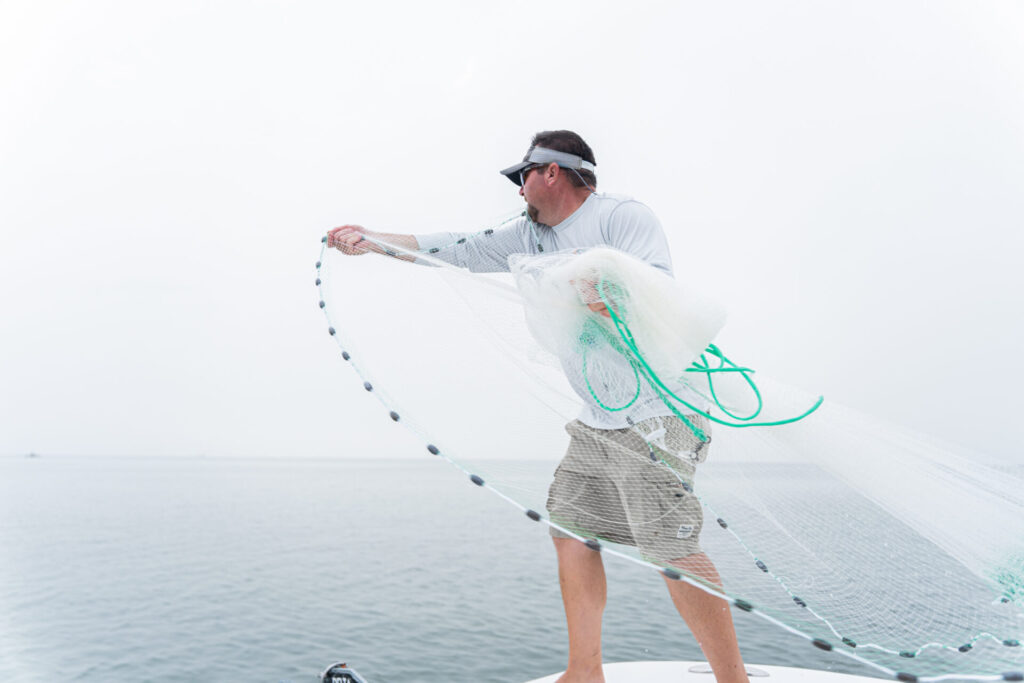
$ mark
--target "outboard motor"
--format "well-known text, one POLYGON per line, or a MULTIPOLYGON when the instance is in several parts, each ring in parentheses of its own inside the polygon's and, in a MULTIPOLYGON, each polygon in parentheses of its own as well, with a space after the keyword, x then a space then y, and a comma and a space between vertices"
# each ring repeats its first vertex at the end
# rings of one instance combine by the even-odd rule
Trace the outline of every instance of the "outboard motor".
POLYGON ((347 666, 345 662, 340 662, 328 667, 323 673, 321 677, 321 683, 366 683, 366 681, 355 671, 347 666))

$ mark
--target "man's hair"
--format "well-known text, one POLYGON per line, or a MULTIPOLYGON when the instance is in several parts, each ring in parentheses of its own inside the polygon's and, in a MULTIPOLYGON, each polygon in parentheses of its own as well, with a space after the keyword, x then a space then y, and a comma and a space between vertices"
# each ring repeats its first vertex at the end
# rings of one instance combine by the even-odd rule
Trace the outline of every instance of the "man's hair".
MULTIPOLYGON (((534 136, 530 147, 541 147, 577 155, 593 164, 597 164, 593 152, 588 144, 575 132, 567 130, 537 132, 534 136)), ((594 172, 583 169, 574 170, 564 169, 563 170, 574 187, 583 187, 585 183, 595 190, 598 181, 594 172)))

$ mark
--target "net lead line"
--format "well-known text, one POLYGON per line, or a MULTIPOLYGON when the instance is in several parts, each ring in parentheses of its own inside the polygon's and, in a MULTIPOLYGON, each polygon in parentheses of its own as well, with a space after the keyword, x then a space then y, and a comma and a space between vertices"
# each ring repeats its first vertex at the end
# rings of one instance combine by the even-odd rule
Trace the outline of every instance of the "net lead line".
MULTIPOLYGON (((983 681, 1024 681, 1019 672, 1009 672, 1002 675, 946 674, 930 676, 919 676, 899 671, 865 658, 848 649, 836 649, 832 645, 785 623, 741 598, 726 595, 679 571, 671 570, 671 575, 666 573, 666 568, 645 560, 634 557, 605 546, 599 546, 601 551, 650 569, 670 578, 683 581, 705 592, 720 598, 742 611, 751 613, 783 630, 806 640, 816 648, 825 649, 857 662, 897 680, 927 683, 954 680, 983 681)), ((451 458, 415 424, 403 420, 407 428, 423 439, 431 453, 439 456, 471 478, 475 484, 492 492, 526 513, 531 520, 539 521, 590 545, 590 540, 562 527, 512 499, 451 458)), ((352 344, 343 344, 343 335, 332 321, 323 289, 322 265, 327 249, 327 237, 321 239, 320 257, 316 263, 318 295, 318 304, 327 321, 329 330, 334 330, 333 339, 366 387, 374 387, 367 373, 345 349, 352 344)), ((394 251, 415 257, 495 287, 505 292, 518 294, 514 288, 487 278, 482 278, 432 257, 379 241, 379 246, 386 246, 394 251)), ((378 400, 392 415, 398 415, 395 405, 383 391, 373 390, 378 400)), ((720 520, 720 524, 750 553, 739 537, 720 520)), ((839 637, 838 631, 829 627, 839 637)), ((807 414, 816 409, 816 404, 807 414)), ((828 619, 820 618, 827 624, 828 619)))

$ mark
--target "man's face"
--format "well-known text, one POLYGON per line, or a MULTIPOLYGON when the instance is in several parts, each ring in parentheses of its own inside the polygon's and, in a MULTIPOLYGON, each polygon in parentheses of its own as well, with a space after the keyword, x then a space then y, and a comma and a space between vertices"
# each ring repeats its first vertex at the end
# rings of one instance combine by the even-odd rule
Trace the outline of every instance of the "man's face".
POLYGON ((533 201, 531 201, 531 194, 535 198, 540 189, 538 185, 541 182, 543 165, 535 165, 537 166, 528 167, 521 172, 521 178, 522 182, 519 193, 523 197, 527 204, 527 213, 531 220, 538 222, 539 210, 533 201))

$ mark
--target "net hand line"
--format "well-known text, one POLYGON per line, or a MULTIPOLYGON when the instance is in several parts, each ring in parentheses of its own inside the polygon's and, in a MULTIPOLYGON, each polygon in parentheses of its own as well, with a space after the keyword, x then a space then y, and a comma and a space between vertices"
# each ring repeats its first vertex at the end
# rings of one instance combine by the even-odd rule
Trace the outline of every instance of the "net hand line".
MULTIPOLYGON (((644 376, 652 386, 656 385, 669 396, 694 412, 722 425, 736 428, 762 426, 775 426, 793 423, 807 417, 821 406, 824 400, 821 396, 810 408, 795 417, 771 421, 738 423, 726 421, 694 406, 668 388, 646 360, 635 343, 632 333, 625 321, 617 314, 605 298, 602 282, 598 282, 598 291, 608 307, 608 312, 630 354, 642 366, 644 376)), ((757 396, 759 407, 754 416, 759 414, 762 401, 757 387, 746 373, 741 373, 757 396)), ((720 402, 711 383, 711 391, 715 404, 725 413, 735 419, 750 419, 754 418, 736 418, 720 402)), ((713 354, 724 360, 724 355, 711 344, 708 349, 714 348, 713 354)), ((677 410, 666 401, 666 405, 678 415, 677 410)))

